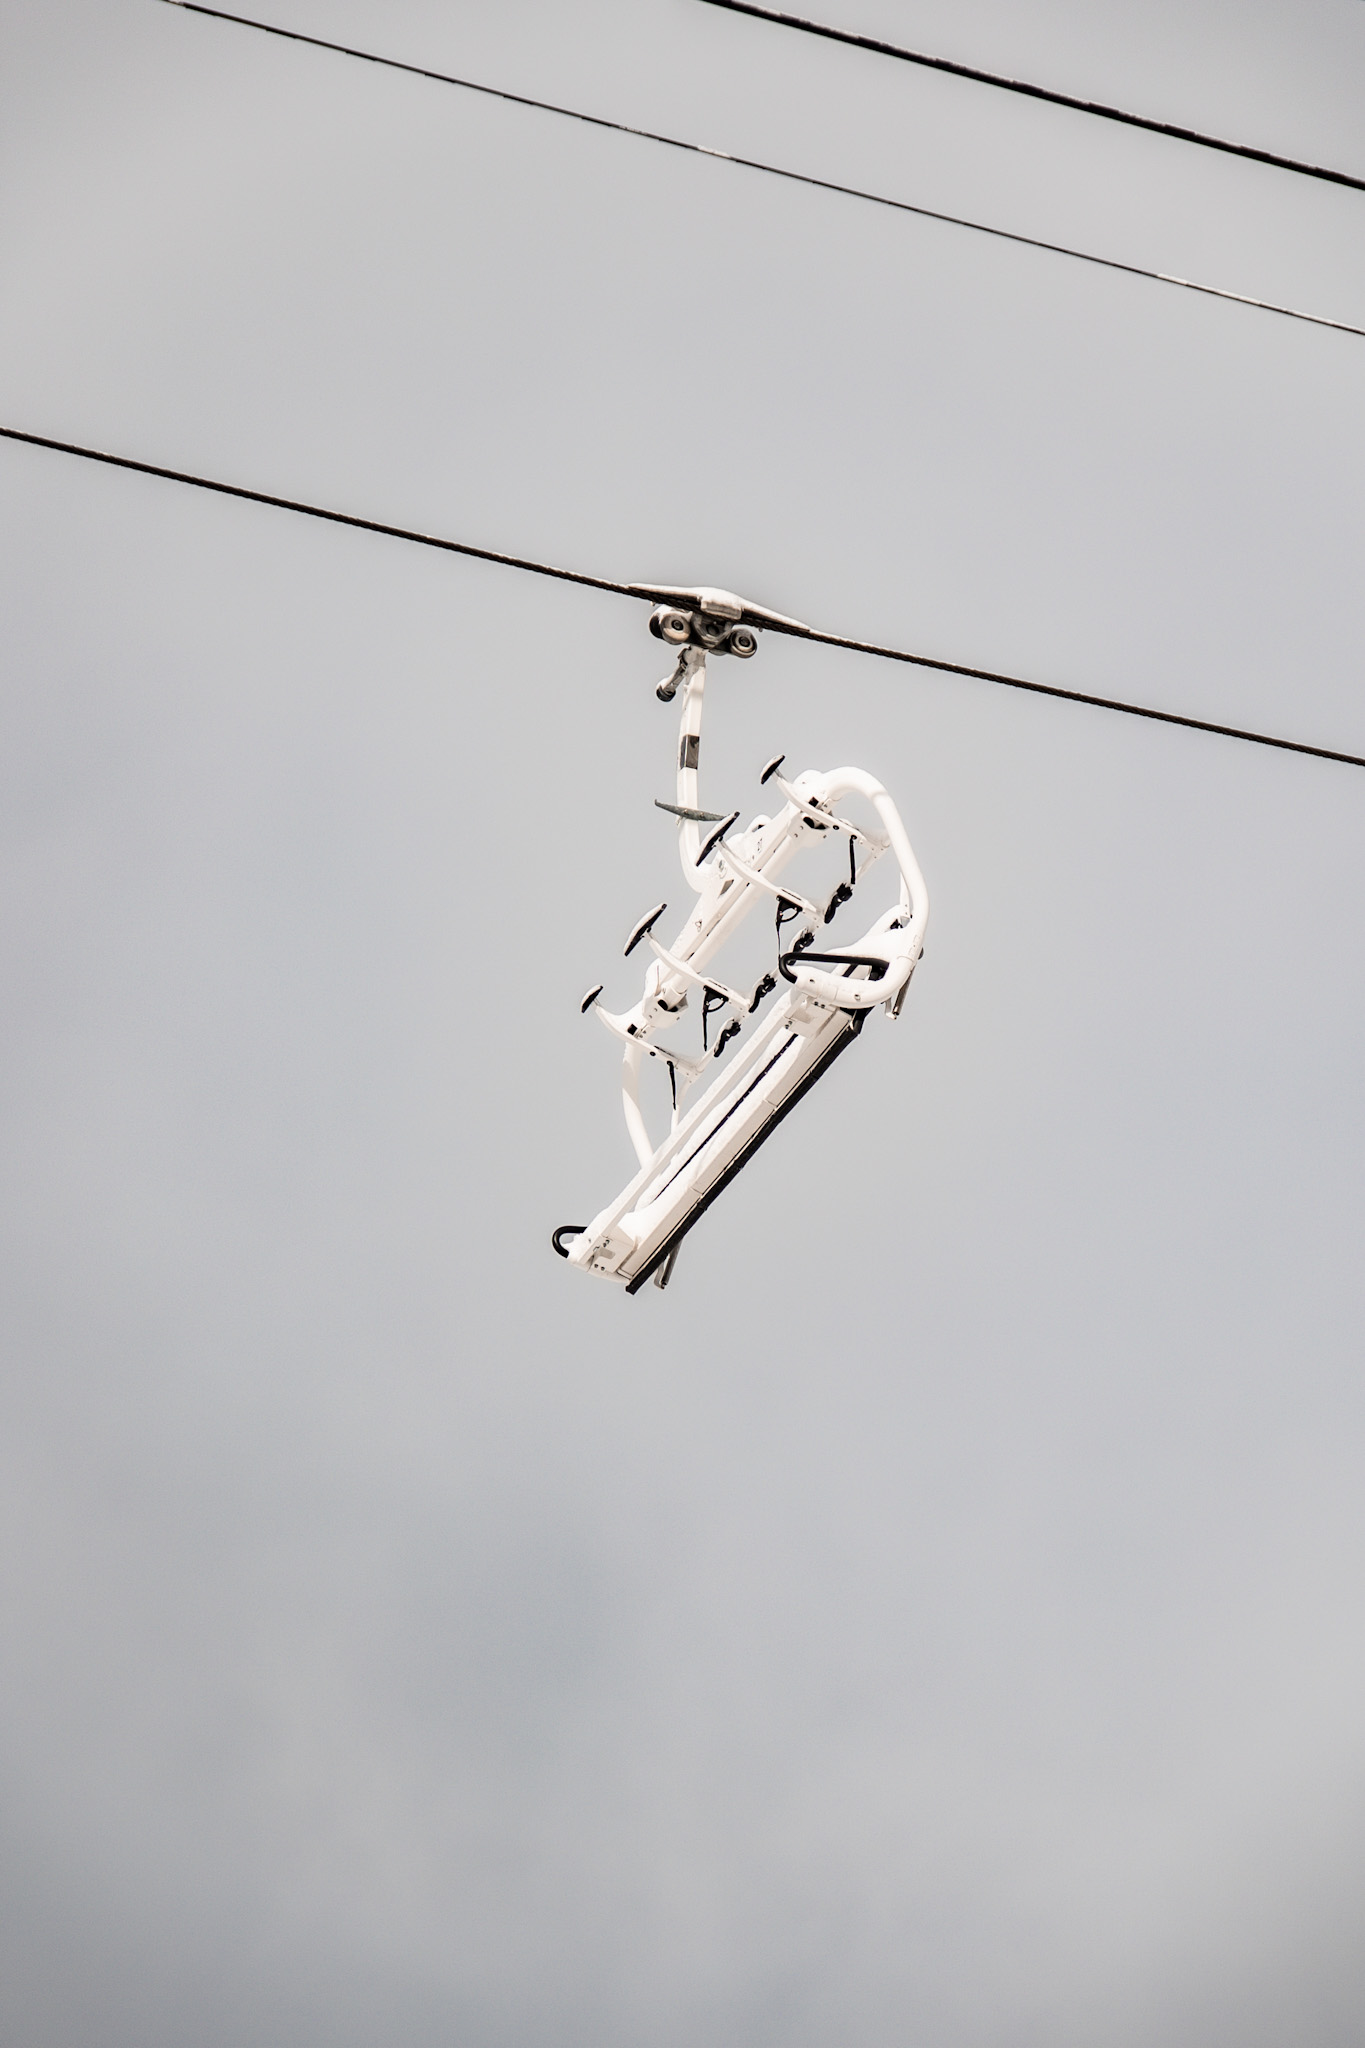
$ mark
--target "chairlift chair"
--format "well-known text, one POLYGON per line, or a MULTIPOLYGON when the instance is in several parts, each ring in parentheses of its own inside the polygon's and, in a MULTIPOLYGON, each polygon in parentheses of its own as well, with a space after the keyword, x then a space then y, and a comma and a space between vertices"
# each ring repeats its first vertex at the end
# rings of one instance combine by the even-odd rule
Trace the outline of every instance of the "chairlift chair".
POLYGON ((636 1291, 652 1277, 661 1288, 671 1276, 682 1239, 781 1121, 859 1035, 874 1007, 896 1019, 923 948, 929 906, 925 885, 895 804, 873 775, 850 767, 783 778, 783 755, 770 760, 759 777, 783 798, 781 809, 737 829, 741 812, 711 813, 699 804, 699 754, 708 657, 754 655, 762 626, 792 624, 723 590, 653 587, 652 633, 677 650, 676 667, 656 688, 661 701, 682 698, 675 802, 656 805, 677 818, 681 870, 697 901, 676 936, 665 945, 654 931, 668 905, 661 901, 638 920, 624 944, 627 957, 646 944, 650 953, 640 1001, 621 1013, 604 1007, 600 983, 581 1002, 623 1046, 623 1109, 640 1169, 620 1195, 585 1226, 563 1225, 553 1233, 553 1248, 572 1265, 636 1291), (899 870, 899 899, 854 944, 817 947, 816 940, 873 864, 889 851, 899 870), (759 910, 773 915, 777 936, 774 969, 744 988, 723 979, 714 964, 743 921, 759 910), (780 879, 804 850, 842 840, 848 848, 848 875, 822 904, 780 879), (658 1144, 649 1135, 639 1097, 640 1076, 648 1059, 667 1070, 672 1108, 670 1130, 658 1144), (695 1004, 701 1013, 701 1052, 676 1045, 680 1016, 695 1004), (836 809, 850 795, 866 799, 879 826, 856 826, 836 809))

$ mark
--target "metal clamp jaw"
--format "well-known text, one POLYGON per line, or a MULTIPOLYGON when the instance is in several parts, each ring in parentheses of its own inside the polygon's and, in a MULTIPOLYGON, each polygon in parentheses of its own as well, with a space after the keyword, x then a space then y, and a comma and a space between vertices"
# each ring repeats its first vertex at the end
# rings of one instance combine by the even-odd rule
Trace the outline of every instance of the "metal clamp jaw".
POLYGON ((700 608, 687 612, 673 605, 661 604, 650 614, 650 631, 658 638, 680 650, 674 671, 657 685, 656 693, 661 702, 670 702, 695 671, 697 659, 708 654, 733 654, 742 659, 752 658, 758 649, 758 633, 740 619, 700 608))
MULTIPOLYGON (((765 626, 801 636, 810 630, 804 624, 772 610, 749 603, 735 593, 707 585, 694 588, 632 585, 638 593, 659 599, 650 618, 650 629, 656 637, 684 651, 689 648, 750 658, 758 651, 758 632, 765 626)), ((682 653, 673 674, 658 685, 657 693, 662 701, 670 701, 688 675, 682 653)))

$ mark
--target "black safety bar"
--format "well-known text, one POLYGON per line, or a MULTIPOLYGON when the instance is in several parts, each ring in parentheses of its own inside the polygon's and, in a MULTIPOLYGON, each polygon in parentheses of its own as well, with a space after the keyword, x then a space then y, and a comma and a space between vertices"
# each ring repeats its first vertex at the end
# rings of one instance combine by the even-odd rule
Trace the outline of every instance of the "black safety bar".
POLYGON ((847 967, 866 966, 872 971, 869 978, 875 982, 885 977, 888 963, 884 959, 846 953, 834 954, 817 952, 807 949, 798 948, 779 956, 778 969, 788 981, 795 982, 795 976, 788 963, 797 958, 804 963, 847 967))

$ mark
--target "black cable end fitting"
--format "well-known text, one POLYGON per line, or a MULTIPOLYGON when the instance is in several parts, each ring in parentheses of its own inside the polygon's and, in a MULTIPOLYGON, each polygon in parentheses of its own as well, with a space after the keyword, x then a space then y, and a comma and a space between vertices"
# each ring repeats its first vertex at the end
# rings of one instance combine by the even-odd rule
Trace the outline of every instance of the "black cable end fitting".
POLYGON ((561 1239, 582 1236, 585 1231, 586 1226, 561 1225, 552 1232, 552 1245, 554 1250, 561 1258, 568 1259, 571 1253, 561 1239))
POLYGON ((795 976, 790 963, 814 944, 814 933, 807 928, 797 935, 790 950, 785 952, 779 951, 778 962, 778 969, 783 978, 790 982, 794 982, 795 976))
POLYGON ((841 905, 851 899, 853 892, 851 885, 847 883, 841 883, 836 889, 824 913, 824 922, 827 926, 833 919, 841 905))
POLYGON ((674 699, 686 676, 686 666, 684 660, 680 657, 677 665, 671 675, 656 685, 656 696, 662 703, 668 703, 674 699))
POLYGON ((708 1033, 709 1019, 713 1013, 726 1007, 729 997, 724 991, 706 983, 703 987, 702 1013, 703 1053, 708 1049, 708 1033))

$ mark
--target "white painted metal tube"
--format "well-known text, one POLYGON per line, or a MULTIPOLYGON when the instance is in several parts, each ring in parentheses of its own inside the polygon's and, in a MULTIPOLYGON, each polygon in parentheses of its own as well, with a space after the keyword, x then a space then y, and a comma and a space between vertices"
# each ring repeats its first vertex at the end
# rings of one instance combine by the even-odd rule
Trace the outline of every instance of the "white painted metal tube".
POLYGON ((622 1083, 623 1109, 628 1132, 642 1168, 653 1159, 655 1149, 650 1139, 638 1098, 639 1078, 644 1048, 636 1042, 626 1048, 623 1058, 622 1083))
MULTIPOLYGON (((699 809, 699 751, 706 676, 706 654, 704 649, 688 647, 682 657, 688 672, 680 720, 677 780, 677 803, 688 809, 699 809)), ((698 822, 682 818, 679 822, 679 856, 684 875, 693 890, 699 892, 705 887, 705 881, 697 866, 701 842, 698 822)))

